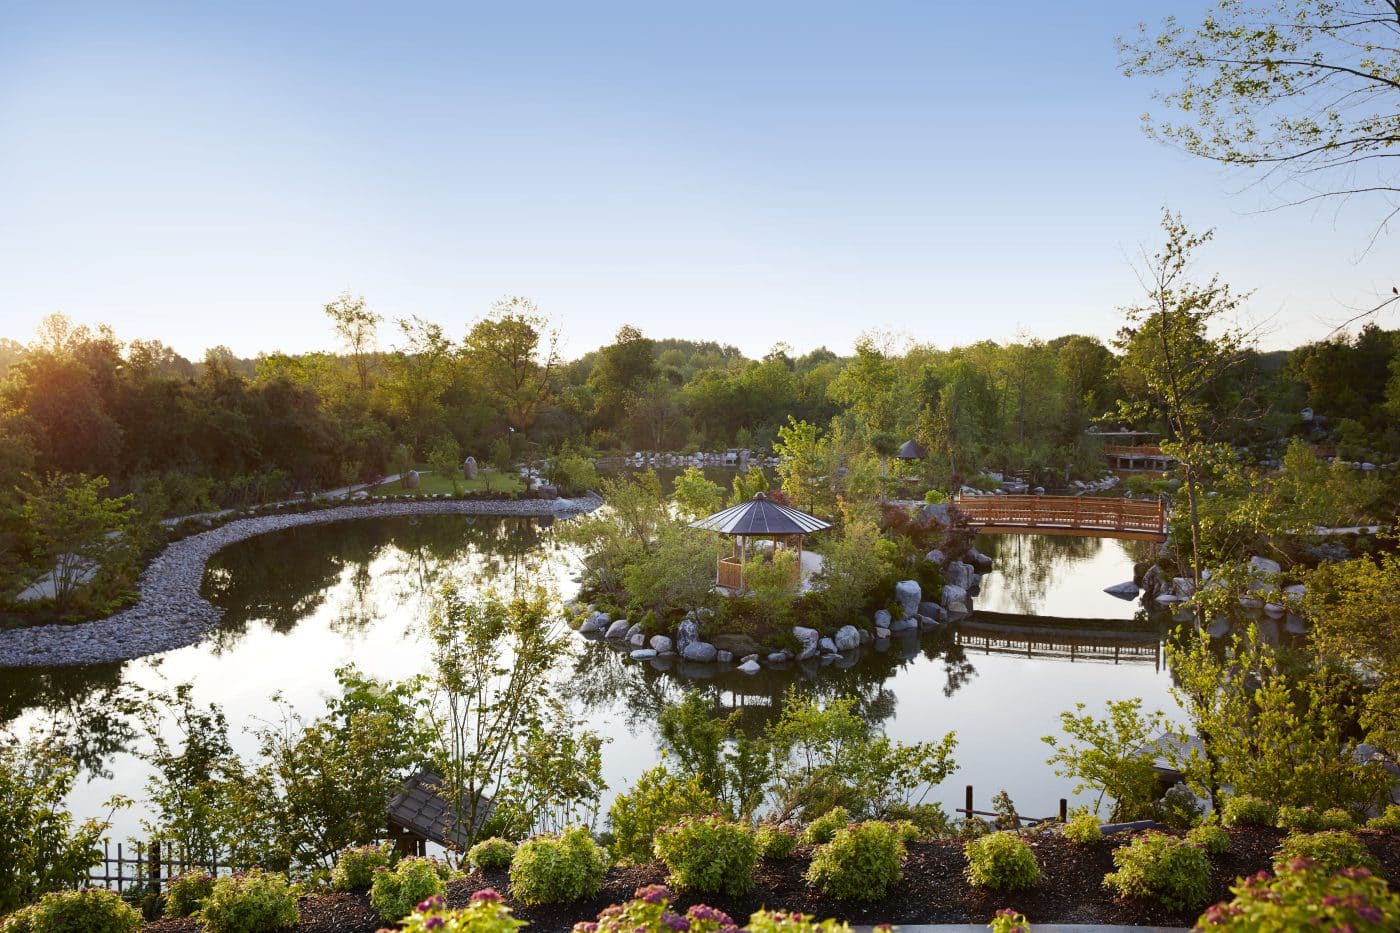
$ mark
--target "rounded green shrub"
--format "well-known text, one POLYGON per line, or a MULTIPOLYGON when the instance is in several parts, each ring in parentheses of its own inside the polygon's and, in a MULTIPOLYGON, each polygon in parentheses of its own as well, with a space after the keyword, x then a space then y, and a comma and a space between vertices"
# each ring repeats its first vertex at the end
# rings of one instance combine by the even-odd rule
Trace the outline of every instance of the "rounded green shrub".
POLYGON ((1201 907, 1208 900, 1210 864, 1205 851, 1193 843, 1158 832, 1147 832, 1133 839, 1131 844, 1114 849, 1113 858, 1117 871, 1105 875, 1104 884, 1126 897, 1155 900, 1172 909, 1192 909, 1201 907))
POLYGON ((851 821, 850 813, 843 806, 836 806, 810 823, 806 828, 803 835, 803 843, 810 845, 820 845, 829 842, 839 830, 848 825, 851 821))
POLYGON ((1367 821, 1366 825, 1368 829, 1400 831, 1400 804, 1390 804, 1383 813, 1367 821))
POLYGON ((1310 806, 1301 807, 1285 805, 1278 808, 1276 819, 1276 827, 1290 832, 1313 832, 1321 828, 1322 819, 1320 813, 1310 806))
POLYGON ((37 905, 32 904, 0 917, 0 933, 33 933, 32 917, 37 905))
POLYGON ((755 830, 755 841, 761 859, 768 860, 783 860, 792 857, 798 843, 798 836, 795 830, 786 826, 770 823, 763 823, 755 830))
POLYGON ((115 892, 92 888, 79 890, 47 893, 38 902, 5 920, 5 933, 74 933, 136 933, 141 929, 142 915, 115 892))
POLYGON ((200 911, 203 929, 208 933, 269 933, 296 925, 300 921, 296 896, 283 876, 256 870, 217 878, 200 911))
POLYGON ((919 841, 923 836, 923 830, 913 821, 906 819, 899 820, 887 820, 894 828, 901 842, 906 844, 919 841))
POLYGON ((806 873, 806 879, 825 895, 842 899, 855 900, 874 900, 884 897, 891 886, 901 878, 907 851, 896 826, 883 822, 866 822, 851 825, 838 831, 830 842, 819 848, 806 873))
POLYGON ((213 890, 215 879, 209 872, 198 870, 181 873, 168 881, 165 915, 172 918, 180 918, 190 916, 200 909, 213 890))
POLYGON ((1260 931, 1322 929, 1372 933, 1395 929, 1396 918, 1400 916, 1400 897, 1391 891, 1384 880, 1361 868, 1350 868, 1334 873, 1325 872, 1305 860, 1298 860, 1272 876, 1264 872, 1240 880, 1230 888, 1235 898, 1209 907, 1197 921, 1196 930, 1229 933, 1254 933, 1260 931))
POLYGON ((1357 828, 1357 822, 1351 813, 1346 809, 1338 807, 1328 809, 1321 814, 1319 821, 1319 828, 1325 830, 1352 830, 1357 828))
POLYGON ((434 895, 445 893, 446 864, 432 858, 409 857, 400 860, 392 869, 382 868, 374 873, 370 891, 370 903, 383 921, 396 923, 413 911, 416 905, 434 895))
POLYGON ((1033 851, 1024 839, 1012 832, 993 832, 968 842, 964 847, 966 862, 965 876, 970 884, 977 887, 1008 891, 1030 888, 1040 881, 1041 874, 1033 851))
POLYGON ((477 870, 492 871, 503 870, 509 867, 514 856, 516 847, 510 840, 500 837, 491 837, 475 844, 468 851, 468 860, 477 870))
POLYGON ((1229 835, 1224 829, 1213 823, 1204 823, 1188 831, 1185 838, 1190 842, 1198 846, 1209 855, 1219 855, 1229 851, 1231 845, 1229 835))
POLYGON ((662 827, 676 824, 685 818, 719 813, 720 805, 713 795, 703 787, 698 776, 682 779, 673 775, 661 765, 643 773, 631 791, 618 795, 609 812, 609 819, 614 835, 611 849, 617 859, 640 863, 653 859, 653 842, 655 834, 662 827))
POLYGON ((1231 796, 1226 800, 1222 809, 1222 822, 1225 827, 1244 826, 1273 827, 1277 818, 1276 808, 1268 802, 1258 797, 1247 795, 1231 796))
POLYGON ((748 826, 718 817, 705 817, 687 820, 657 832, 654 843, 656 856, 665 863, 670 872, 669 880, 678 890, 741 895, 753 887, 753 870, 758 858, 758 846, 753 833, 748 826))
POLYGON ((334 889, 340 891, 365 891, 371 888, 376 870, 389 867, 391 860, 388 846, 367 846, 348 847, 339 854, 331 871, 331 884, 334 889))
POLYGON ((1093 813, 1087 810, 1082 810, 1071 818, 1063 827, 1061 831, 1063 836, 1072 843, 1076 845, 1090 845, 1101 841, 1103 837, 1100 821, 1093 813))
POLYGON ((520 844, 517 848, 510 867, 511 890, 516 899, 525 904, 559 903, 594 896, 600 890, 608 865, 607 853, 596 843, 586 829, 580 826, 567 829, 558 836, 536 836, 520 844))
POLYGON ((1275 850, 1274 865, 1276 870, 1299 858, 1311 859, 1318 869, 1329 873, 1351 867, 1376 868, 1376 863, 1363 843, 1353 834, 1343 831, 1322 831, 1314 833, 1297 833, 1286 837, 1275 850))

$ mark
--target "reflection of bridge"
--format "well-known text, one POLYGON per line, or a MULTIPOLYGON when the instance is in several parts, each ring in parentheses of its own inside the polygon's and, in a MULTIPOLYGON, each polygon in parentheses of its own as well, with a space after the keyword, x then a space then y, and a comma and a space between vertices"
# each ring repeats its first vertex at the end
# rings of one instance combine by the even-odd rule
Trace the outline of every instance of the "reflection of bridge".
POLYGON ((996 534, 1041 534, 1165 541, 1167 528, 1165 511, 1160 501, 1083 497, 1022 495, 1018 496, 959 496, 956 505, 965 515, 970 526, 979 533, 996 534))
POLYGON ((1128 629, 1091 628, 1070 620, 1063 620, 1063 626, 1027 625, 989 621, 975 616, 957 623, 954 630, 956 643, 965 649, 992 653, 1076 661, 1094 661, 1112 663, 1151 663, 1159 670, 1163 657, 1157 633, 1128 629))

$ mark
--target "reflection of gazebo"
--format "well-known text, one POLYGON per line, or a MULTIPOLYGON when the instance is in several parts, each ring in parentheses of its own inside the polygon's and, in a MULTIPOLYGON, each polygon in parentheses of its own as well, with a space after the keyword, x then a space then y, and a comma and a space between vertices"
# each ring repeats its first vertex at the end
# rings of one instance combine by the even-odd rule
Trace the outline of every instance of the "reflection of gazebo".
POLYGON ((801 564, 802 542, 807 534, 831 528, 830 524, 809 514, 773 502, 763 493, 757 493, 753 498, 693 523, 690 527, 717 532, 735 538, 733 555, 719 558, 717 570, 717 584, 739 592, 744 587, 743 566, 747 553, 747 538, 764 538, 773 540, 775 551, 781 546, 791 546, 795 540, 799 569, 801 564))

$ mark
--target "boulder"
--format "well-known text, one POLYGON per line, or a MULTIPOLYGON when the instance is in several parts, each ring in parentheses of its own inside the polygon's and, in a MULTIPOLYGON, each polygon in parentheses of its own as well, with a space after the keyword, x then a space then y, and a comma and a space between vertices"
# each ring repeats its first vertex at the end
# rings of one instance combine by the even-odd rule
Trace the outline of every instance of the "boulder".
POLYGON ((710 662, 716 660, 717 648, 711 643, 696 640, 689 643, 680 653, 684 659, 697 662, 710 662))
POLYGON ((1188 599, 1195 595, 1195 583, 1191 578, 1181 577, 1174 577, 1172 580, 1172 591, 1179 597, 1183 599, 1188 599))
POLYGON ((940 624, 938 620, 928 616, 921 615, 917 617, 920 630, 926 631, 938 628, 940 624))
POLYGON ((716 662, 722 664, 728 664, 732 662, 734 657, 733 653, 726 650, 720 649, 716 651, 715 658, 716 662))
POLYGON ((948 615, 947 610, 941 605, 935 602, 924 601, 920 603, 919 611, 919 615, 928 617, 940 622, 947 621, 948 615))
POLYGON ((965 614, 970 611, 966 590, 960 587, 949 584, 944 586, 941 596, 941 605, 950 613, 961 613, 965 614))
POLYGON ((477 462, 473 456, 468 456, 465 460, 463 466, 464 475, 467 480, 476 480, 478 477, 478 466, 477 462))
POLYGON ((1252 610, 1261 609, 1263 606, 1263 600, 1254 597, 1241 595, 1238 599, 1239 604, 1244 608, 1252 610))
POLYGON ((818 646, 823 654, 834 654, 838 652, 834 640, 830 637, 823 637, 818 641, 818 646))
POLYGON ((887 640, 890 636, 891 632, 891 628, 880 627, 875 630, 875 636, 876 640, 887 640))
POLYGON ((1154 562, 1143 574, 1140 585, 1146 598, 1152 599, 1164 590, 1164 574, 1160 566, 1154 562))
POLYGON ((816 656, 818 652, 819 632, 811 628, 795 625, 792 631, 795 638, 801 643, 802 647, 797 656, 798 661, 816 656))
POLYGON ((746 674, 756 674, 760 669, 759 663, 755 660, 749 660, 738 665, 737 670, 746 674))
POLYGON ((740 658, 740 664, 745 663, 751 661, 755 662, 759 662, 759 656, 756 654, 752 654, 744 657, 740 658))
POLYGON ((923 506, 922 513, 925 518, 944 527, 948 526, 951 520, 950 511, 950 504, 946 503, 938 504, 927 504, 923 506))
POLYGON ((892 619, 891 613, 888 610, 882 609, 874 612, 873 621, 875 626, 888 628, 892 619))
POLYGON ((635 648, 641 648, 645 646, 646 640, 646 636, 641 632, 628 633, 627 642, 635 648))
POLYGON ((1278 562, 1259 556, 1252 556, 1249 562, 1251 572, 1255 574, 1261 574, 1274 575, 1280 573, 1282 568, 1278 562))
POLYGON ((1139 594, 1139 588, 1137 584, 1131 581, 1125 581, 1125 582, 1105 588, 1104 592, 1115 597, 1126 600, 1133 600, 1137 598, 1139 594))
POLYGON ((946 562, 947 558, 943 551, 939 549, 934 549, 927 552, 925 559, 931 563, 941 566, 946 562))
POLYGON ((836 649, 843 652, 855 649, 860 643, 860 633, 853 625, 844 625, 834 634, 833 641, 836 649))
POLYGON ((983 554, 974 547, 969 549, 965 556, 970 564, 978 571, 984 573, 990 571, 993 566, 993 562, 991 558, 983 554))
POLYGON ((752 636, 742 633, 724 633, 714 637, 712 641, 717 649, 730 652, 733 656, 741 658, 750 654, 758 654, 761 650, 761 646, 752 636))
POLYGON ((966 590, 971 589, 974 583, 974 568, 970 564, 960 561, 953 561, 948 564, 944 570, 944 581, 949 584, 961 587, 966 590))
POLYGON ((620 619, 612 622, 606 631, 605 637, 609 639, 622 639, 626 637, 629 629, 629 623, 624 619, 620 619))
POLYGON ((593 613, 586 617, 581 624, 578 631, 583 634, 594 634, 605 630, 609 624, 609 616, 605 613, 593 613))
POLYGON ((675 648, 678 653, 684 654, 686 648, 694 642, 699 640, 699 627, 695 619, 688 617, 681 621, 677 627, 675 634, 675 648))
POLYGON ((626 635, 630 638, 643 634, 641 622, 631 623, 626 635))
POLYGON ((416 471, 411 470, 402 477, 402 484, 405 489, 418 489, 421 485, 420 474, 416 471))
POLYGON ((777 664, 782 664, 790 661, 794 658, 791 653, 785 650, 781 650, 767 655, 766 660, 770 665, 777 664))
POLYGON ((650 640, 649 645, 660 654, 672 653, 673 649, 673 640, 669 637, 665 635, 655 635, 650 640))
POLYGON ((916 619, 912 618, 908 618, 895 621, 891 625, 888 630, 890 634, 897 634, 917 629, 918 624, 916 619))
POLYGON ((649 648, 638 648, 630 652, 630 657, 635 660, 648 660, 657 657, 658 653, 656 650, 649 648))
POLYGON ((1038 496, 1042 496, 1046 494, 1045 487, 1041 486, 1036 486, 1031 490, 1034 495, 1038 496))
POLYGON ((560 494, 558 486, 550 484, 541 484, 535 488, 540 499, 551 500, 558 499, 560 494))
POLYGON ((915 580, 906 580, 895 583, 895 601, 900 605, 905 619, 917 615, 918 606, 922 599, 921 585, 915 580))

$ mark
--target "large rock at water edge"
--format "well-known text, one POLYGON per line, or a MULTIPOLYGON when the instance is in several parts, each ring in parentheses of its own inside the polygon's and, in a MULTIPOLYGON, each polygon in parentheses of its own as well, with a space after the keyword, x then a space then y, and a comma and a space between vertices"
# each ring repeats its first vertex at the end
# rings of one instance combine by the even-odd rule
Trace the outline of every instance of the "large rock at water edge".
POLYGON ((947 610, 941 605, 935 602, 928 601, 920 602, 919 611, 919 615, 933 619, 939 622, 947 621, 947 610))
POLYGON ((1131 581, 1125 581, 1125 582, 1105 588, 1104 592, 1121 599, 1128 600, 1132 600, 1137 598, 1139 594, 1139 588, 1137 584, 1131 581))
POLYGON ((670 637, 663 635, 655 635, 649 640, 650 647, 657 651, 658 654, 664 654, 673 652, 673 642, 670 637))
POLYGON ((1172 580, 1172 590, 1174 594, 1182 599, 1188 599, 1195 595, 1195 583, 1193 579, 1184 577, 1174 577, 1172 580))
POLYGON ((983 554, 974 547, 969 549, 965 556, 968 562, 979 572, 985 573, 991 570, 993 566, 993 562, 991 558, 983 554))
POLYGON ((798 661, 817 656, 820 634, 816 629, 800 626, 793 626, 793 635, 801 643, 802 648, 797 657, 798 661))
POLYGON ((975 571, 971 564, 960 561, 953 561, 947 565, 944 571, 944 582, 961 587, 966 590, 972 589, 975 582, 975 571))
POLYGON ((627 636, 630 625, 625 619, 620 619, 612 622, 605 632, 605 637, 609 639, 614 639, 621 640, 627 636))
POLYGON ((1278 562, 1259 556, 1252 556, 1249 562, 1251 572, 1255 574, 1274 575, 1279 574, 1282 569, 1278 562))
POLYGON ((635 660, 649 660, 657 657, 658 653, 655 649, 647 648, 637 648, 630 652, 630 657, 635 660))
POLYGON ((919 583, 914 580, 905 580, 895 583, 895 600, 900 606, 904 617, 909 618, 917 615, 918 607, 922 599, 922 591, 919 583))
POLYGON ((888 632, 892 634, 897 634, 917 629, 918 623, 916 618, 908 618, 895 621, 889 627, 888 632))
POLYGON ((737 670, 746 674, 756 674, 760 669, 759 663, 755 660, 748 660, 738 665, 737 670))
POLYGON ((836 632, 833 639, 836 650, 844 652, 855 649, 861 642, 859 631, 853 625, 845 625, 836 632))
POLYGON ((925 559, 931 563, 937 564, 941 567, 946 561, 946 556, 941 549, 932 549, 925 555, 925 559))
POLYGON ((951 614, 957 613, 964 614, 969 613, 968 594, 964 588, 950 584, 943 586, 941 597, 941 605, 951 614))
POLYGON ((880 609, 875 612, 873 618, 873 622, 876 627, 881 627, 888 628, 892 620, 892 615, 888 610, 880 609))
POLYGON ((687 617, 677 627, 675 635, 675 650, 683 655, 689 645, 699 640, 699 628, 698 623, 695 619, 687 617))
POLYGON ((713 644, 697 640, 690 643, 681 651, 682 657, 689 661, 706 662, 714 661, 718 651, 713 644))

